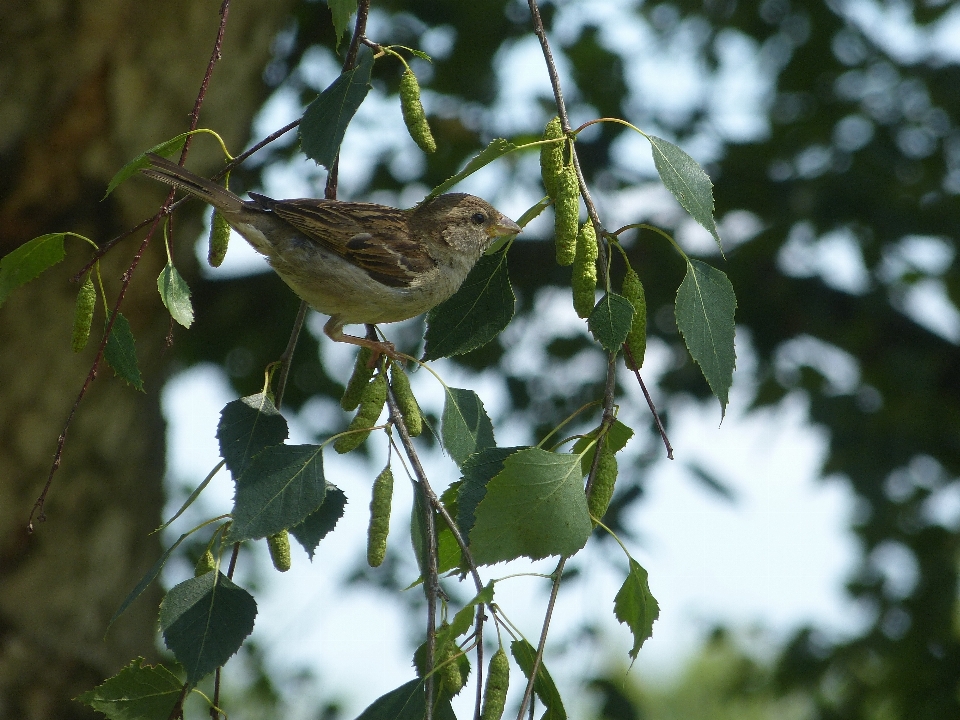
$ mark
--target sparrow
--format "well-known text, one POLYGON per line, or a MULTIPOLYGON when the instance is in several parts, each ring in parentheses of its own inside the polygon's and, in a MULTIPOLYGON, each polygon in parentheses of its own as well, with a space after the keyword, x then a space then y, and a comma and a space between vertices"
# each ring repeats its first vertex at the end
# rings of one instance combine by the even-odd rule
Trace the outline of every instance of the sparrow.
POLYGON ((396 357, 393 344, 345 334, 343 325, 392 323, 418 316, 452 296, 495 237, 520 233, 520 227, 485 201, 469 194, 452 193, 430 198, 407 210, 377 204, 323 199, 297 199, 277 200, 252 192, 247 202, 223 187, 157 155, 149 153, 150 166, 140 172, 209 203, 257 252, 262 253, 279 276, 303 301, 330 318, 322 330, 332 340, 368 347, 376 353, 396 357))

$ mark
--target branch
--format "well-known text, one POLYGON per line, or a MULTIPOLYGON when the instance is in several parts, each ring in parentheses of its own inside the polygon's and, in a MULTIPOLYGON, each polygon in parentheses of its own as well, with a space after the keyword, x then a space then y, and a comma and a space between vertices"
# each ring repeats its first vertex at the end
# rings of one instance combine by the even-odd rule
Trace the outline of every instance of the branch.
POLYGON ((665 429, 651 396, 646 387, 640 375, 638 366, 628 345, 624 342, 623 349, 628 362, 628 367, 632 367, 635 375, 643 393, 667 452, 668 459, 674 460, 673 449, 665 431, 665 429))
MULTIPOLYGON (((387 400, 390 418, 397 430, 417 480, 417 491, 422 493, 424 502, 424 516, 427 544, 427 558, 424 581, 424 589, 427 601, 427 651, 425 661, 425 677, 426 711, 425 720, 432 720, 434 677, 432 670, 434 664, 436 633, 436 605, 439 589, 436 532, 433 513, 435 495, 427 479, 426 474, 414 449, 410 435, 404 422, 392 389, 388 386, 387 400)), ((367 335, 376 337, 375 326, 367 325, 367 335)))
MULTIPOLYGON (((28 534, 33 532, 33 519, 35 515, 40 522, 45 521, 44 504, 55 474, 60 465, 67 434, 76 412, 90 385, 95 378, 108 340, 134 272, 153 236, 162 216, 168 214, 174 197, 174 190, 171 188, 163 207, 152 219, 152 225, 122 277, 122 285, 112 312, 108 320, 98 351, 76 400, 69 413, 62 431, 59 437, 54 459, 46 482, 31 511, 27 527, 28 534)), ((223 0, 220 10, 220 22, 213 50, 191 116, 190 130, 196 129, 200 112, 214 67, 221 56, 221 50, 229 9, 229 0, 223 0)), ((182 165, 187 157, 191 136, 187 136, 179 163, 182 165)), ((85 269, 78 273, 77 278, 97 261, 104 251, 101 250, 85 269)), ((144 227, 151 221, 146 221, 137 227, 144 227)))
MULTIPOLYGON (((558 73, 536 0, 528 0, 534 31, 539 40, 550 79, 562 128, 565 134, 570 134, 571 128, 564 101, 558 73)), ((535 682, 542 660, 547 635, 566 560, 566 556, 560 560, 555 573, 550 599, 542 627, 539 643, 518 716, 518 720, 522 720, 524 714, 531 701, 535 682)), ((616 353, 610 352, 608 358, 601 425, 597 437, 601 437, 614 420, 613 412, 616 383, 616 353)), ((573 163, 578 180, 579 190, 598 238, 604 238, 603 227, 582 171, 574 142, 570 143, 573 163)), ((604 242, 598 242, 598 264, 600 268, 600 278, 609 290, 609 279, 607 271, 607 248, 604 242)), ((596 452, 585 488, 586 493, 592 487, 599 462, 600 453, 596 452)))

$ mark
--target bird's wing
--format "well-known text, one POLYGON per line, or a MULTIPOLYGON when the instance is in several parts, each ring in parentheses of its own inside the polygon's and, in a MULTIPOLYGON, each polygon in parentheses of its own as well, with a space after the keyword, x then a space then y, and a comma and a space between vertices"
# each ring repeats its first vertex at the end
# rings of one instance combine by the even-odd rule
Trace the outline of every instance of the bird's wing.
POLYGON ((276 215, 296 228, 308 238, 365 270, 376 280, 391 287, 408 287, 418 277, 434 268, 437 264, 424 244, 410 237, 404 211, 375 204, 304 199, 296 200, 273 201, 269 207, 276 215))

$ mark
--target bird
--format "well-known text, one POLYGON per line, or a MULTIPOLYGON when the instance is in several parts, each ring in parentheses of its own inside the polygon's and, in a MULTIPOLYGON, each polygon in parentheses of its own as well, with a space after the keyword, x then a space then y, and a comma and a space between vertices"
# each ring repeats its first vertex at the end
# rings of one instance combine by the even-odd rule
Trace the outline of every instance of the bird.
POLYGON ((429 197, 411 209, 400 209, 378 204, 309 198, 278 200, 251 192, 249 201, 161 156, 147 154, 150 165, 140 171, 147 176, 181 190, 213 206, 233 229, 264 257, 283 281, 306 303, 329 318, 322 331, 332 340, 367 347, 377 356, 397 357, 392 343, 343 333, 344 325, 392 323, 416 317, 453 296, 489 245, 498 237, 518 234, 522 228, 482 199, 462 192, 429 197))

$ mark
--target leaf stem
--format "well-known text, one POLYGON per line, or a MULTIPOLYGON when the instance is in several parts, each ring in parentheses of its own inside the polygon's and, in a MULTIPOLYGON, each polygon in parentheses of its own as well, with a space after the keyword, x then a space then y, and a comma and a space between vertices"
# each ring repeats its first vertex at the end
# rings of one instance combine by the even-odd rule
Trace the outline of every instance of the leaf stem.
POLYGON ((616 236, 625 231, 631 229, 645 229, 650 230, 660 235, 669 241, 680 255, 684 258, 685 262, 689 263, 689 257, 670 234, 655 226, 644 223, 636 223, 623 226, 615 231, 608 234, 616 236))
POLYGON ((674 458, 673 449, 670 442, 661 419, 655 406, 651 396, 646 387, 639 372, 639 369, 630 349, 624 342, 623 349, 630 366, 637 368, 633 371, 644 395, 666 449, 668 459, 673 460, 674 458))
POLYGON ((587 409, 600 404, 600 402, 595 400, 583 405, 572 413, 545 436, 535 447, 540 448, 555 434, 570 422, 576 418, 576 416, 587 409))
POLYGON ((293 357, 306 314, 309 306, 305 301, 301 300, 296 318, 295 319, 287 345, 279 359, 280 363, 280 374, 278 379, 275 406, 279 411, 288 379, 293 357))

